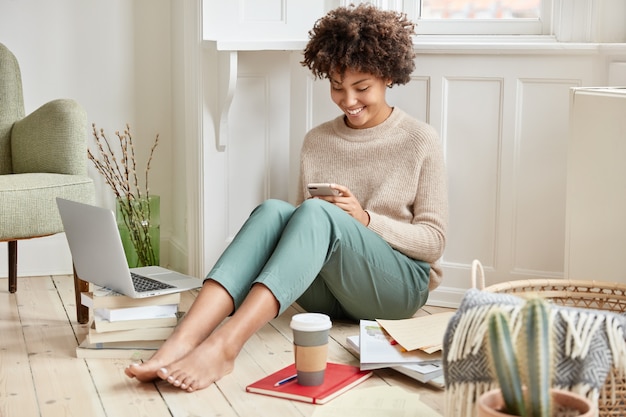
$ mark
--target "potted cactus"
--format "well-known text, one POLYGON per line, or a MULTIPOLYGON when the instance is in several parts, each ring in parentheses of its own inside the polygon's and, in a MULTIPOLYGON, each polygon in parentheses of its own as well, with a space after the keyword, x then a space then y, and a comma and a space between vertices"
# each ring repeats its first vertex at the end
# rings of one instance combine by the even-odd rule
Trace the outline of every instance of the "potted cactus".
POLYGON ((500 388, 486 392, 477 400, 478 417, 520 416, 525 417, 552 417, 561 415, 590 417, 595 414, 591 402, 584 397, 570 392, 551 388, 553 368, 553 338, 549 303, 540 298, 530 298, 523 306, 520 313, 521 327, 515 344, 507 315, 502 311, 496 310, 489 316, 488 327, 488 343, 492 366, 500 388))

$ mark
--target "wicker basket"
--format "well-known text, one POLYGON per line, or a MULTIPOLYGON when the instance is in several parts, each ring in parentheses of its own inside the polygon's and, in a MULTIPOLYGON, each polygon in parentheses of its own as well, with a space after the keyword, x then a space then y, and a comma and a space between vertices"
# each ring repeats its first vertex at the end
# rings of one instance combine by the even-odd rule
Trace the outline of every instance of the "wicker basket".
MULTIPOLYGON (((556 304, 574 307, 605 310, 617 313, 626 313, 626 285, 614 282, 558 279, 541 279, 519 280, 500 283, 485 287, 484 273, 481 263, 475 260, 472 269, 472 287, 495 293, 510 293, 524 297, 535 294, 551 300, 556 304)), ((600 417, 626 417, 626 376, 620 374, 619 370, 614 369, 609 375, 600 395, 598 407, 600 417), (612 390, 608 387, 613 379, 612 390)))

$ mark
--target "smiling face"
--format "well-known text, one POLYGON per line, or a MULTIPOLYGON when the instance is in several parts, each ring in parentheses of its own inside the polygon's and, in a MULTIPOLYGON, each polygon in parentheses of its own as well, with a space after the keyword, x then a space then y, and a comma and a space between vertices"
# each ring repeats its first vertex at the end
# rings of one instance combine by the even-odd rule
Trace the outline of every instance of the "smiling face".
POLYGON ((346 70, 344 74, 334 73, 330 75, 331 97, 334 103, 342 110, 345 115, 346 124, 351 128, 360 129, 371 128, 385 121, 391 113, 392 109, 387 103, 385 97, 388 81, 370 74, 350 70, 346 70))

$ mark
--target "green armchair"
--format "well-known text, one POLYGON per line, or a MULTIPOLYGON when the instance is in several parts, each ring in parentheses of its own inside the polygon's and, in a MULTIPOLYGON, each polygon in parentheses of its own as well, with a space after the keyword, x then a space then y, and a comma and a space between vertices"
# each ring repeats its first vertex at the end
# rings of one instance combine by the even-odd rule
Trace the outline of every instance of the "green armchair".
MULTIPOLYGON (((95 193, 93 181, 87 175, 87 115, 78 103, 69 99, 53 100, 25 116, 20 69, 16 57, 0 42, 0 241, 8 241, 8 264, 9 292, 17 291, 17 240, 41 237, 63 232, 63 227, 56 204, 56 197, 93 204, 95 193)), ((88 319, 88 311, 80 304, 80 291, 88 289, 88 284, 78 278, 74 272, 77 306, 77 320, 84 324, 88 319)))

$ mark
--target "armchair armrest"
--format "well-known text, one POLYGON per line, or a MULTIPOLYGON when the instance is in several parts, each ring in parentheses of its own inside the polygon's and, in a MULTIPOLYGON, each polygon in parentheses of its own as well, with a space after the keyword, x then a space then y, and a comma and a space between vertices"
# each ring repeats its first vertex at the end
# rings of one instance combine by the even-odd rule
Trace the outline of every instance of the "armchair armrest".
POLYGON ((11 135, 11 148, 13 173, 45 172, 78 175, 87 175, 87 119, 86 112, 76 101, 69 99, 58 99, 45 104, 14 124, 11 135))

